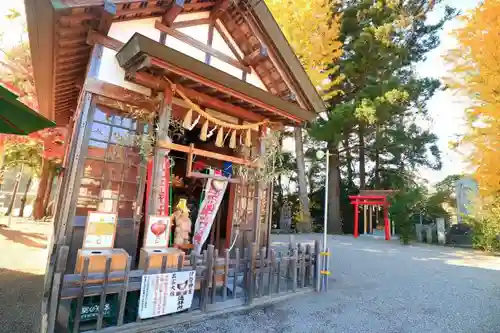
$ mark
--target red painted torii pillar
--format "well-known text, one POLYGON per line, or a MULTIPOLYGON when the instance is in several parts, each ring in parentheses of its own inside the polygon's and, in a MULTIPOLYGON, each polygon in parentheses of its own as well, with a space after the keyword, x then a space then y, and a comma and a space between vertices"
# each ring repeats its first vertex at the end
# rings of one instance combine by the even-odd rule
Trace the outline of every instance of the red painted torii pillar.
POLYGON ((354 230, 353 234, 355 238, 359 237, 359 210, 358 212, 359 205, 367 205, 384 206, 384 213, 385 239, 390 241, 391 237, 391 230, 390 232, 388 213, 389 203, 387 200, 386 196, 369 196, 358 195, 356 196, 348 196, 354 206, 354 230))

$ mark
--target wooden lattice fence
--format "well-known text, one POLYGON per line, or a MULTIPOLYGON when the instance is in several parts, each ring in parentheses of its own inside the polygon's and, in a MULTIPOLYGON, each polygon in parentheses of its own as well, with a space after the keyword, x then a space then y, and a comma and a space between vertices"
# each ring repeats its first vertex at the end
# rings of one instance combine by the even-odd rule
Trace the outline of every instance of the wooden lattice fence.
POLYGON ((188 321, 206 315, 275 301, 298 292, 319 291, 321 262, 318 242, 306 246, 289 244, 288 249, 281 251, 263 248, 259 250, 254 243, 243 251, 237 248, 232 251, 225 250, 221 253, 211 245, 200 255, 193 254, 180 258, 177 267, 167 267, 167 257, 163 258, 161 269, 149 269, 149 260, 146 260, 145 270, 131 270, 132 263, 130 256, 125 271, 111 272, 112 258, 107 258, 104 273, 89 273, 89 258, 84 259, 83 268, 80 274, 64 274, 66 260, 69 248, 65 246, 60 248, 49 306, 42 332, 70 332, 97 331, 105 333, 112 332, 132 332, 141 331, 148 327, 163 327, 188 321), (191 308, 183 312, 145 320, 140 318, 137 310, 142 278, 146 274, 171 273, 180 271, 196 271, 196 290, 191 308))

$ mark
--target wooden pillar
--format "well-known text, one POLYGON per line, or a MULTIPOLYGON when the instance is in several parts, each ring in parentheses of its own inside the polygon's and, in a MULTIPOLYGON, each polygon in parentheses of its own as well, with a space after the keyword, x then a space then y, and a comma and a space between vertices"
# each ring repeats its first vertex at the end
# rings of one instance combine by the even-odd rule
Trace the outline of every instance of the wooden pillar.
MULTIPOLYGON (((147 211, 146 214, 152 215, 156 215, 159 206, 158 193, 159 187, 161 184, 162 172, 164 164, 165 154, 164 150, 158 148, 158 145, 155 149, 152 170, 152 177, 148 181, 152 185, 148 191, 147 211)), ((173 92, 170 86, 164 90, 162 97, 163 98, 159 116, 159 121, 157 133, 157 142, 163 141, 167 141, 168 131, 172 109, 173 92)))
POLYGON ((229 249, 231 245, 232 231, 233 223, 233 219, 235 208, 235 201, 236 195, 235 197, 236 184, 232 183, 228 183, 229 190, 229 194, 228 211, 226 221, 226 232, 225 249, 229 249))
POLYGON ((359 219, 359 214, 358 207, 359 205, 357 201, 354 204, 354 233, 353 233, 355 238, 357 238, 359 235, 359 225, 358 227, 359 219))
POLYGON ((366 236, 367 232, 367 205, 363 205, 364 219, 364 233, 366 236))
MULTIPOLYGON (((261 181, 255 181, 254 198, 254 205, 253 212, 254 212, 253 216, 255 223, 253 224, 254 230, 253 241, 257 243, 258 248, 262 247, 260 243, 260 238, 261 222, 260 224, 262 208, 261 207, 263 200, 262 201, 264 183, 261 181)), ((264 142, 261 138, 265 133, 264 127, 261 127, 259 131, 259 136, 257 140, 259 147, 259 155, 261 156, 265 154, 265 146, 264 142)))
POLYGON ((370 234, 373 234, 373 207, 371 204, 369 207, 369 226, 370 234))
POLYGON ((386 240, 390 240, 391 238, 391 233, 389 224, 388 211, 388 206, 389 205, 385 204, 383 206, 384 211, 384 215, 385 237, 386 240))

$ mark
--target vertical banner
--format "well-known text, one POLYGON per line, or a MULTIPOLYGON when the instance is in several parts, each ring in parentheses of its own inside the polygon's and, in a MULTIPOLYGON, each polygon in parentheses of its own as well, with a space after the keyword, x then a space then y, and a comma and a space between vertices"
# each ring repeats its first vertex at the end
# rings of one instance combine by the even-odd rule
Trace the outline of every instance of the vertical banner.
MULTIPOLYGON (((201 204, 199 213, 196 220, 195 227, 195 232, 193 237, 193 241, 195 252, 199 254, 203 245, 208 237, 216 215, 224 195, 228 182, 220 180, 208 179, 205 188, 205 196, 201 204)), ((220 176, 223 174, 219 171, 215 171, 215 175, 220 176)))
POLYGON ((161 177, 159 186, 157 196, 153 198, 150 198, 149 195, 151 193, 153 173, 153 161, 154 160, 150 159, 147 164, 147 185, 146 198, 145 213, 148 214, 148 209, 149 205, 155 202, 157 207, 156 212, 157 215, 169 215, 169 197, 170 175, 170 162, 168 156, 165 156, 162 164, 161 165, 161 177), (150 200, 155 200, 151 202, 150 200))
POLYGON ((160 186, 158 193, 158 206, 157 215, 169 215, 169 193, 170 171, 170 166, 169 159, 166 155, 164 158, 164 163, 162 164, 162 168, 160 186))
POLYGON ((192 303, 195 286, 196 271, 185 271, 181 272, 169 273, 161 274, 143 275, 142 279, 139 303, 139 318, 144 319, 151 318, 182 311, 189 309, 192 303))

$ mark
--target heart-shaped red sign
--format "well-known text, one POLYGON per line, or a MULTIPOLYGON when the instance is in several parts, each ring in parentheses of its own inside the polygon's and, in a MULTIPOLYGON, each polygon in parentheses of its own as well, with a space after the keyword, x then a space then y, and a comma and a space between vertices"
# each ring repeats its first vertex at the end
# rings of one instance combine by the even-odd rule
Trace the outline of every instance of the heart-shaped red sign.
POLYGON ((151 232, 158 237, 163 234, 166 231, 167 225, 161 222, 155 222, 155 223, 151 225, 151 232))

